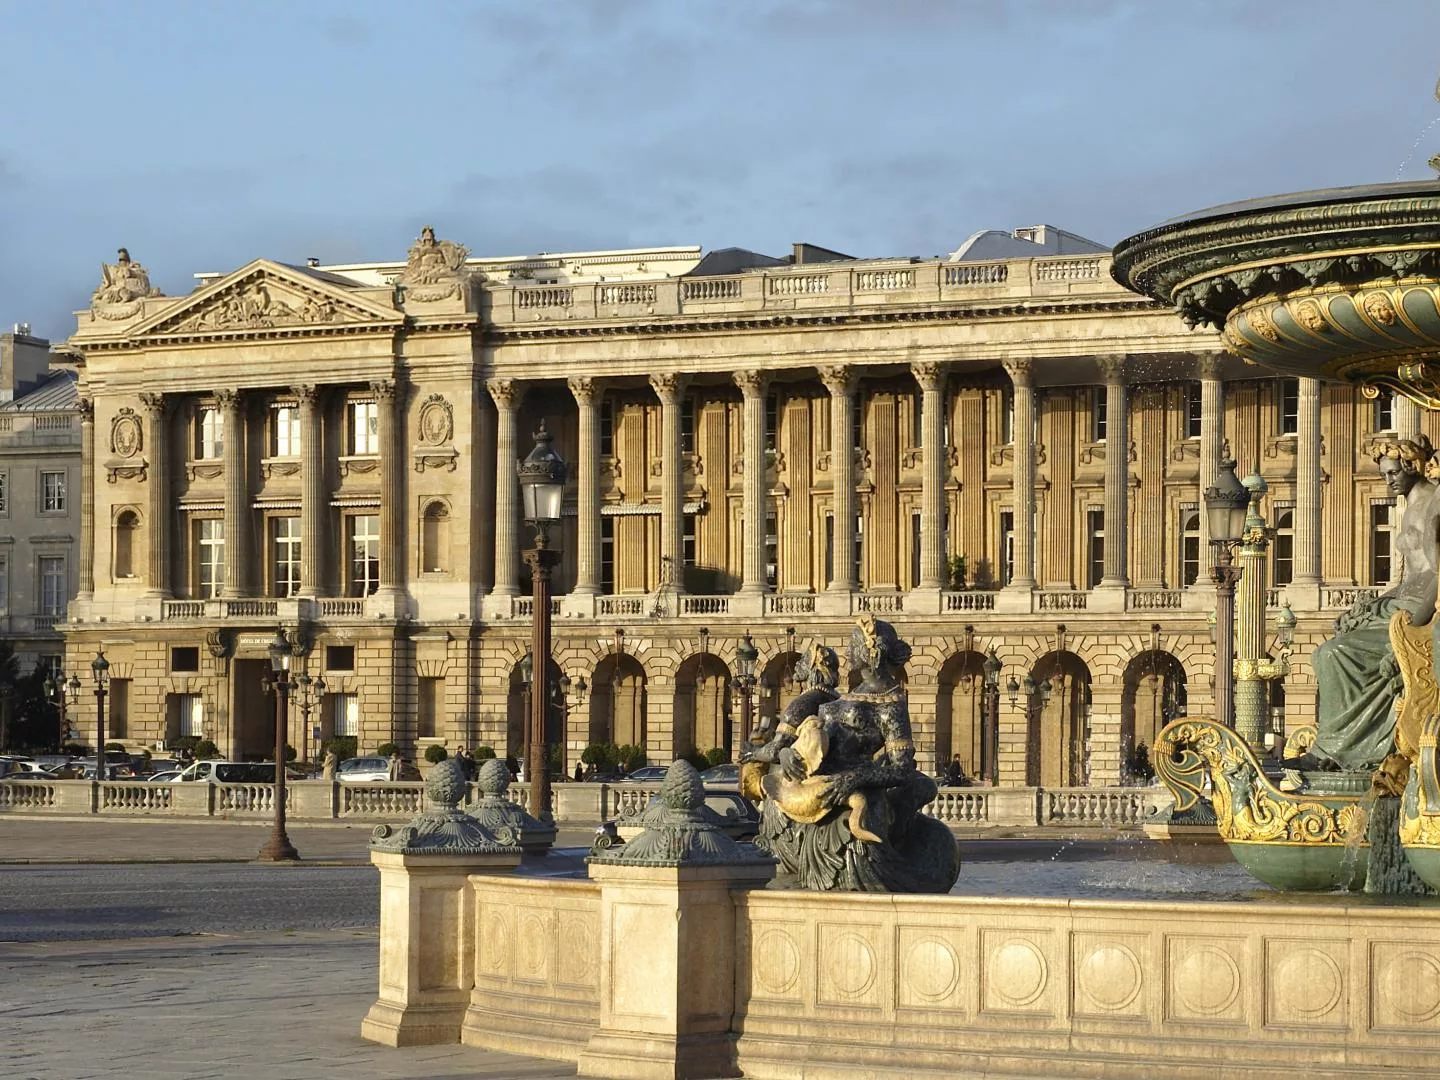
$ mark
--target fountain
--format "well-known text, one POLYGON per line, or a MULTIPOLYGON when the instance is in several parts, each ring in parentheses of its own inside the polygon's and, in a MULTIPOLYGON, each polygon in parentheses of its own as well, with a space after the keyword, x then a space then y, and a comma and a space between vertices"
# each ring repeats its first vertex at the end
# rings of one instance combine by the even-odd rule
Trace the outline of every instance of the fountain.
MULTIPOLYGON (((1436 771, 1434 714, 1440 711, 1433 642, 1437 566, 1434 499, 1440 462, 1423 438, 1380 447, 1381 468, 1393 492, 1409 493, 1414 569, 1396 589, 1345 614, 1314 660, 1320 683, 1318 723, 1311 752, 1284 762, 1262 759, 1239 732, 1208 720, 1184 719, 1171 724, 1158 735, 1153 761, 1182 813, 1207 801, 1213 806, 1220 835, 1246 870, 1276 888, 1315 890, 1367 887, 1368 891, 1418 891, 1394 845, 1402 844, 1410 864, 1430 887, 1440 887, 1440 778, 1436 771)), ((1121 242, 1114 251, 1113 275, 1122 285, 1174 306, 1188 325, 1217 328, 1226 349, 1246 362, 1287 375, 1355 383, 1368 399, 1389 390, 1429 410, 1440 410, 1440 181, 1412 181, 1304 192, 1228 204, 1172 220, 1121 242)))

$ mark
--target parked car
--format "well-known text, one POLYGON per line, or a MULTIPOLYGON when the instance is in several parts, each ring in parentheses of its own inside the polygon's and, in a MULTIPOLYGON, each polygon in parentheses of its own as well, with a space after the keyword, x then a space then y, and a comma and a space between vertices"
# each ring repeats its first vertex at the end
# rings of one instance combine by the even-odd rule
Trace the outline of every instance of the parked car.
MULTIPOLYGON (((386 782, 390 780, 390 763, 388 758, 381 756, 362 756, 345 760, 337 767, 337 780, 346 783, 386 782)), ((411 762, 402 763, 400 780, 421 780, 418 768, 411 762)))
POLYGON ((700 772, 701 781, 708 786, 713 785, 739 785, 739 765, 734 763, 722 763, 700 772))
POLYGON ((201 781, 212 783, 273 783, 275 779, 275 763, 206 760, 195 762, 180 771, 172 781, 176 783, 201 781))
POLYGON ((176 769, 169 769, 150 774, 144 779, 150 783, 168 783, 177 779, 180 775, 182 770, 176 769))
MULTIPOLYGON (((739 841, 752 841, 758 833, 760 819, 757 807, 737 791, 713 789, 706 787, 704 809, 711 822, 733 839, 739 841)), ((648 802, 644 808, 634 808, 623 811, 615 818, 597 827, 590 851, 593 855, 632 839, 645 828, 647 813, 664 808, 657 793, 648 802)))
POLYGON ((613 782, 658 782, 664 779, 669 766, 660 766, 656 765, 640 767, 618 778, 613 782))

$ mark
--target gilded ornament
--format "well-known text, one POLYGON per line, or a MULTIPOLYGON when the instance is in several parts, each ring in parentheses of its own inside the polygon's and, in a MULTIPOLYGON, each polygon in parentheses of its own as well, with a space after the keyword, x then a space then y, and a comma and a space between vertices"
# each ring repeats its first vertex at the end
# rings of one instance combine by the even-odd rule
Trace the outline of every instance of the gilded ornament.
POLYGON ((1387 326, 1394 325, 1397 320, 1397 313, 1388 295, 1382 292, 1372 292, 1364 295, 1362 302, 1362 308, 1372 321, 1387 326))
POLYGON ((1268 313, 1263 308, 1256 308, 1250 312, 1248 316, 1251 327, 1264 339, 1272 343, 1277 343, 1282 339, 1278 329, 1268 313))
POLYGON ((1314 333, 1324 333, 1329 332, 1330 328, 1319 303, 1314 300, 1305 300, 1297 304, 1292 313, 1296 322, 1305 329, 1314 333))

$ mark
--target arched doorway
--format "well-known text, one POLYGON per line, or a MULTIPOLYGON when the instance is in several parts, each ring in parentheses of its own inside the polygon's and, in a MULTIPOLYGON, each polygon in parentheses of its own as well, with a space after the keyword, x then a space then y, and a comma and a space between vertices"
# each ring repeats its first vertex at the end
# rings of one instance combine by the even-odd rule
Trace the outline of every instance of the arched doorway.
POLYGON ((974 650, 950 656, 939 672, 935 724, 935 760, 937 770, 944 770, 953 756, 959 755, 965 775, 977 778, 981 773, 985 707, 983 680, 984 655, 974 650))
POLYGON ((1137 776, 1140 771, 1136 766, 1135 757, 1138 747, 1153 748, 1157 731, 1178 717, 1186 715, 1187 703, 1186 677, 1183 666, 1174 655, 1163 650, 1148 650, 1134 657, 1125 670, 1122 694, 1120 759, 1122 775, 1137 776))
POLYGON ((758 698, 756 704, 758 716, 778 718, 791 701, 799 695, 803 689, 793 677, 800 655, 797 651, 779 652, 765 664, 760 676, 758 698))
MULTIPOLYGON (((507 699, 507 736, 503 756, 513 757, 518 761, 523 760, 528 738, 531 693, 534 687, 527 681, 534 678, 531 669, 530 654, 526 653, 511 669, 507 699)), ((549 662, 549 679, 551 707, 547 715, 546 741, 551 746, 564 748, 564 718, 566 714, 566 702, 560 683, 562 671, 552 658, 549 662)))
POLYGON ((590 699, 589 743, 610 742, 620 745, 646 746, 646 677, 643 667, 635 657, 627 653, 617 652, 605 656, 595 668, 590 699))
POLYGON ((733 712, 729 668, 712 653, 700 653, 687 658, 677 670, 674 709, 674 753, 677 758, 695 752, 704 753, 715 748, 723 750, 728 761, 733 757, 734 737, 732 720, 733 712))
POLYGON ((1070 651, 1055 651, 1041 657, 1032 668, 1026 688, 1028 695, 1028 730, 1027 783, 1033 786, 1050 787, 1081 786, 1088 782, 1089 756, 1090 673, 1083 661, 1070 651))

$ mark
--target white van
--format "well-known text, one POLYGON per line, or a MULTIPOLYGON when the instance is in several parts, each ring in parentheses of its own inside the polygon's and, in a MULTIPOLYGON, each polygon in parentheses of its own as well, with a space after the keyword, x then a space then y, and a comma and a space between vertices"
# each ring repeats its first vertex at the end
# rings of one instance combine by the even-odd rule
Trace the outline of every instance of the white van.
POLYGON ((184 769, 170 783, 201 781, 213 783, 273 783, 275 779, 275 763, 265 763, 204 760, 195 762, 184 769))

